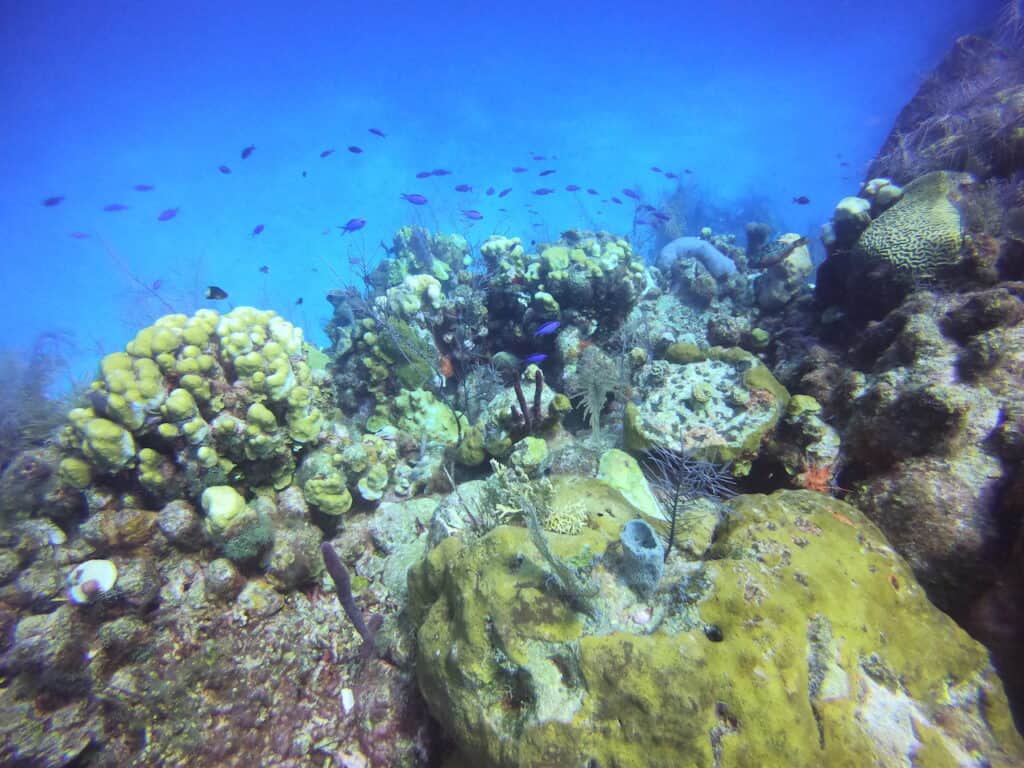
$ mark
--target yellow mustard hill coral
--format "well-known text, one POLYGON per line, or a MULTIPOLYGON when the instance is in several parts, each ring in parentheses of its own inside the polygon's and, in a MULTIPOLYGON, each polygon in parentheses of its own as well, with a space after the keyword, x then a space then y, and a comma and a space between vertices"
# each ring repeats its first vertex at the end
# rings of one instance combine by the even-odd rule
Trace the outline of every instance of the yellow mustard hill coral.
POLYGON ((867 259, 887 261, 900 270, 929 276, 942 268, 957 264, 961 260, 963 243, 963 226, 960 212, 954 203, 959 186, 971 182, 969 174, 936 171, 915 179, 903 189, 903 197, 875 219, 861 235, 856 244, 856 250, 867 259))
POLYGON ((545 534, 552 552, 599 589, 592 616, 582 614, 553 588, 547 565, 524 528, 502 525, 479 539, 447 538, 408 572, 411 618, 417 624, 417 679, 432 713, 456 741, 467 765, 520 766, 618 766, 624 768, 815 766, 928 768, 980 764, 1002 768, 1024 764, 1024 742, 1014 729, 1005 694, 984 648, 930 603, 906 563, 889 547, 879 530, 854 508, 820 493, 791 491, 733 499, 724 530, 704 560, 670 559, 656 592, 645 598, 634 593, 617 570, 617 532, 608 530, 608 521, 637 516, 621 498, 606 497, 592 510, 597 482, 589 479, 554 504, 580 504, 590 510, 587 524, 575 535, 545 534))
POLYGON ((73 409, 61 440, 66 453, 64 479, 75 488, 103 476, 130 470, 141 488, 161 501, 198 494, 203 488, 233 480, 284 487, 290 482, 295 453, 302 445, 318 442, 323 425, 316 380, 306 361, 307 349, 300 330, 273 312, 241 306, 224 315, 205 309, 190 317, 183 314, 167 315, 139 332, 121 351, 103 357, 97 379, 90 385, 86 407, 73 409))

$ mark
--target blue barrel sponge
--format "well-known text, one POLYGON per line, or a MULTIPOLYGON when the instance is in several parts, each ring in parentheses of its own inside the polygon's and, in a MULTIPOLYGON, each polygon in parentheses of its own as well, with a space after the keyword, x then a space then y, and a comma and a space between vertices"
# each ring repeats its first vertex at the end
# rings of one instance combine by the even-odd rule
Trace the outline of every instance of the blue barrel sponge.
POLYGON ((620 535, 620 542, 622 546, 621 575, 630 587, 641 596, 650 595, 655 589, 661 577, 664 566, 664 548, 655 531, 648 523, 641 519, 635 519, 626 523, 620 535))

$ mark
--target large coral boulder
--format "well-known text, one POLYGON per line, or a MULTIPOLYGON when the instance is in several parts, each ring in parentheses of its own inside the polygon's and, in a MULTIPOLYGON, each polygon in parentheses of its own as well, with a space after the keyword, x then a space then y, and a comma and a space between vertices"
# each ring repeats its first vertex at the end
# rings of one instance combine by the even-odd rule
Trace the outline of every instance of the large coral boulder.
POLYGON ((649 598, 638 597, 614 571, 616 543, 608 544, 608 525, 591 523, 580 535, 550 535, 551 550, 580 569, 590 563, 589 580, 600 589, 586 616, 550 590, 550 577, 526 530, 505 525, 470 543, 459 536, 444 540, 410 575, 410 593, 423 602, 417 608, 419 684, 434 715, 455 739, 468 764, 482 766, 794 766, 1019 765, 1024 758, 1024 744, 1012 725, 1004 692, 983 648, 930 604, 908 568, 871 523, 853 508, 821 494, 801 491, 734 499, 724 532, 701 561, 670 560, 659 588, 649 598))
POLYGON ((672 344, 666 352, 666 360, 655 360, 639 370, 638 381, 644 396, 625 408, 625 439, 627 449, 642 451, 657 446, 716 462, 732 462, 735 475, 745 475, 786 408, 790 395, 757 357, 739 348, 714 348, 702 350, 688 344, 672 344))

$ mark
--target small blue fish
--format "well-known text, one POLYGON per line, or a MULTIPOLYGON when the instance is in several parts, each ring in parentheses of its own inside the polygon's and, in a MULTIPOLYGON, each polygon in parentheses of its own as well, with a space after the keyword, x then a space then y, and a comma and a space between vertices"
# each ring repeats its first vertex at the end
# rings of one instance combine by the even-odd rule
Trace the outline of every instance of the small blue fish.
POLYGON ((453 172, 446 169, 440 168, 438 169, 434 169, 431 173, 431 175, 436 176, 443 176, 452 175, 453 172))
POLYGON ((454 187, 455 191, 460 192, 468 192, 473 190, 472 186, 468 184, 460 184, 454 187))
POLYGON ((122 211, 127 210, 129 206, 119 203, 112 203, 104 206, 102 211, 109 212, 118 212, 122 211))
POLYGON ((221 173, 226 175, 231 173, 232 172, 230 167, 226 165, 221 165, 217 168, 221 173))
POLYGON ((342 230, 342 235, 360 230, 365 226, 367 220, 359 218, 352 218, 345 225, 338 228, 342 230))
POLYGON ((251 234, 251 237, 255 237, 261 234, 264 230, 264 224, 259 224, 254 227, 251 234))
POLYGON ((421 194, 415 193, 403 193, 399 197, 414 205, 423 205, 428 202, 427 198, 421 194))
POLYGON ((548 358, 548 355, 544 353, 535 353, 521 359, 524 364, 539 364, 548 358))
POLYGON ((483 219, 483 214, 476 210, 462 210, 461 212, 464 217, 469 220, 475 221, 479 221, 483 219))
POLYGON ((335 150, 333 149, 328 149, 323 151, 319 154, 320 158, 326 158, 333 154, 335 150))
POLYGON ((622 200, 617 197, 613 196, 609 199, 614 203, 620 205, 622 205, 622 200))
POLYGON ((575 192, 580 190, 582 188, 577 185, 574 184, 570 184, 565 187, 565 191, 571 192, 575 192))
POLYGON ((550 188, 539 188, 534 190, 532 194, 540 196, 545 196, 551 194, 555 192, 555 190, 550 188))
POLYGON ((492 196, 494 195, 496 190, 492 185, 490 188, 489 186, 485 192, 486 196, 492 196))
POLYGON ((547 176, 556 173, 556 169, 547 169, 542 171, 537 175, 540 176, 547 176))
POLYGON ((517 166, 512 168, 512 172, 517 173, 523 173, 528 171, 528 169, 524 167, 520 166, 517 166))
POLYGON ((508 195, 512 190, 512 188, 505 188, 499 192, 498 197, 502 198, 508 195))
POLYGON ((46 207, 53 207, 60 204, 64 200, 64 196, 52 196, 44 199, 41 204, 46 207))
POLYGON ((355 154, 359 154, 363 152, 363 149, 355 145, 347 146, 348 152, 355 154))
POLYGON ((133 186, 133 190, 140 192, 146 192, 154 190, 155 186, 147 184, 137 184, 133 186))
POLYGON ((433 175, 433 171, 421 171, 416 174, 416 179, 422 179, 427 178, 433 175))
POLYGON ((157 220, 161 222, 165 222, 175 218, 178 212, 179 208, 171 208, 163 211, 157 216, 157 220))
POLYGON ((549 321, 540 326, 533 334, 536 337, 544 336, 554 334, 560 327, 560 321, 549 321))
POLYGON ((368 131, 373 134, 381 138, 385 138, 386 134, 381 130, 377 128, 369 128, 368 131))
POLYGON ((255 145, 250 145, 246 147, 241 151, 241 159, 247 159, 251 156, 255 149, 255 145))
POLYGON ((641 200, 640 195, 632 189, 623 189, 622 192, 624 196, 631 198, 635 200, 641 200))

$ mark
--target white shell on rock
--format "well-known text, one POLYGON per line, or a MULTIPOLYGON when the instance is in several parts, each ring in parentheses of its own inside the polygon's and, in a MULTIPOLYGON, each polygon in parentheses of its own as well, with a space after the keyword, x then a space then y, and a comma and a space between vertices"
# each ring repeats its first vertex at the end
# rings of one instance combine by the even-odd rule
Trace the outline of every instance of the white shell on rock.
POLYGON ((111 590, 117 581, 118 573, 116 565, 111 560, 93 559, 81 563, 72 570, 67 579, 68 589, 68 595, 71 602, 77 605, 83 605, 91 602, 101 595, 111 590))

